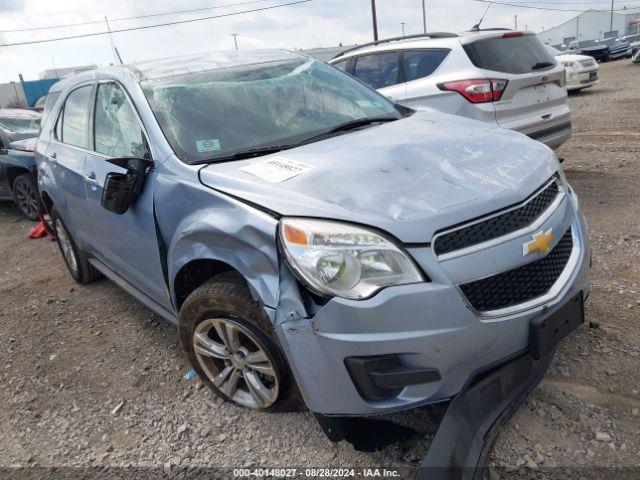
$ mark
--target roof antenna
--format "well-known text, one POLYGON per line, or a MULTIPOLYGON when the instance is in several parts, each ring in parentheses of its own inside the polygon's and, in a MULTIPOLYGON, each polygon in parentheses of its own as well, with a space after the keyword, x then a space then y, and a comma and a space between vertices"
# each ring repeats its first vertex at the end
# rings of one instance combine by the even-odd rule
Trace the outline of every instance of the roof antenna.
POLYGON ((471 29, 471 31, 478 31, 480 30, 480 26, 486 15, 488 11, 492 4, 492 3, 490 0, 486 9, 478 23, 474 25, 471 29))

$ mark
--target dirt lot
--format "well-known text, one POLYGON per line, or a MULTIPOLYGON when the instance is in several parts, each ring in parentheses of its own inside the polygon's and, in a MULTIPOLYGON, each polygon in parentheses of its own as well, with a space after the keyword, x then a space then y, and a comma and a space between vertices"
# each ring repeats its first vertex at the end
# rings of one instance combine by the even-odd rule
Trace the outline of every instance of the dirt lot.
MULTIPOLYGON (((212 466, 307 467, 400 465, 409 469, 420 460, 428 441, 430 411, 422 410, 398 415, 401 422, 426 425, 419 436, 372 453, 357 452, 347 443, 331 444, 309 413, 268 415, 241 409, 218 400, 196 380, 182 378, 189 369, 177 345, 175 330, 105 279, 85 287, 72 282, 54 243, 48 240, 28 240, 26 234, 33 224, 20 219, 14 206, 0 203, 0 386, 0 466, 128 466, 155 467, 168 474, 180 467, 212 466)), ((640 68, 625 60, 601 65, 601 85, 569 98, 574 114, 574 138, 559 150, 569 180, 577 191, 590 221, 593 252, 592 293, 587 304, 587 323, 563 343, 547 376, 511 421, 497 443, 492 460, 496 466, 560 467, 591 466, 640 466, 640 262, 640 172, 640 68)))

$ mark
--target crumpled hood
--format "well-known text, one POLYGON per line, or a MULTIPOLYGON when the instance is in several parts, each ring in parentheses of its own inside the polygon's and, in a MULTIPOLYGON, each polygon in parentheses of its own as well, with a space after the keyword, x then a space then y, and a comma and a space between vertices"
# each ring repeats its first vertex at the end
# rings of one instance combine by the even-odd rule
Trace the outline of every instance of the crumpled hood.
POLYGON ((373 226, 390 233, 405 243, 427 243, 436 231, 500 209, 525 199, 561 168, 550 148, 521 134, 460 117, 428 111, 415 113, 411 117, 349 133, 275 154, 247 160, 208 165, 200 170, 200 178, 204 185, 266 208, 284 216, 304 216, 337 219, 373 226), (311 167, 295 177, 276 183, 240 170, 272 159, 285 159, 311 167))

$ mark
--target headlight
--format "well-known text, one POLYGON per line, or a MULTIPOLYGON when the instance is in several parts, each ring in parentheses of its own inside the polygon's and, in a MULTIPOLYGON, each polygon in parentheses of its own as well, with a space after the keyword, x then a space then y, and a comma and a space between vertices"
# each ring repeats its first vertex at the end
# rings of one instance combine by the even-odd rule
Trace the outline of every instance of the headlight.
POLYGON ((565 68, 574 68, 576 65, 576 63, 572 61, 567 61, 562 63, 565 68))
POLYGON ((371 296, 385 286, 422 282, 424 278, 407 254, 391 241, 380 234, 363 228, 344 223, 325 220, 303 219, 282 219, 280 226, 280 237, 286 258, 293 269, 310 288, 318 293, 328 294, 351 299, 363 299, 371 296))

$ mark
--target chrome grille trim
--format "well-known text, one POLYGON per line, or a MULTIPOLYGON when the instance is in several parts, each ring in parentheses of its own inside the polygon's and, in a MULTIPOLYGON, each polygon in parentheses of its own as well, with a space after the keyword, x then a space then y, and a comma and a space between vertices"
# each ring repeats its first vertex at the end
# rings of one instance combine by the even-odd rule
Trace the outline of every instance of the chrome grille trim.
POLYGON ((531 232, 539 228, 558 208, 562 203, 566 196, 566 191, 556 174, 551 179, 544 184, 526 200, 520 203, 503 210, 484 216, 450 229, 439 232, 432 238, 432 250, 438 261, 443 261, 467 255, 507 242, 531 232), (456 250, 438 255, 435 251, 438 238, 443 236, 509 213, 522 208, 534 200, 550 186, 555 181, 558 186, 558 193, 552 203, 531 224, 502 236, 493 238, 489 240, 456 250))

